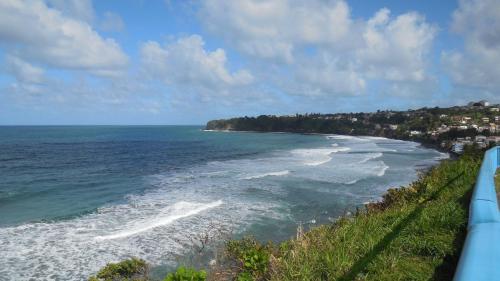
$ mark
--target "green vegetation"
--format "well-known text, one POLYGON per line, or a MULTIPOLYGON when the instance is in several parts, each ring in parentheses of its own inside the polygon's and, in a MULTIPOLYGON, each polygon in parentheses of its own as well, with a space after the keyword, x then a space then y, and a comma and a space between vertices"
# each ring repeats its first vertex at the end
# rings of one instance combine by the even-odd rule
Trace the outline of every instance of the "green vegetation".
POLYGON ((229 257, 236 261, 238 271, 238 281, 255 280, 263 279, 266 275, 268 271, 270 253, 272 250, 272 244, 262 245, 257 241, 249 237, 247 237, 240 240, 232 240, 227 242, 226 250, 229 257))
POLYGON ((248 238, 240 241, 228 243, 228 251, 236 253, 235 258, 241 265, 235 270, 252 279, 239 280, 400 280, 448 280, 452 278, 466 233, 467 213, 470 194, 480 163, 480 157, 470 152, 455 161, 445 161, 408 187, 390 190, 381 202, 368 205, 366 211, 358 212, 355 216, 342 218, 332 225, 324 225, 306 232, 301 238, 284 242, 276 248, 264 246, 248 238), (252 246, 263 257, 268 256, 267 266, 258 266, 255 271, 243 263, 245 254, 249 252, 252 246))
MULTIPOLYGON (((340 218, 335 223, 314 228, 278 245, 263 244, 251 238, 227 241, 223 255, 218 255, 217 265, 207 273, 181 267, 174 273, 170 273, 165 280, 227 280, 250 281, 270 280, 275 281, 300 280, 451 280, 453 276, 465 237, 471 191, 481 162, 482 152, 469 147, 459 159, 444 161, 407 187, 389 190, 384 196, 382 202, 367 204, 365 210, 356 212, 353 216, 340 218)), ((97 280, 145 280, 132 278, 130 273, 136 273, 135 266, 124 266, 120 264, 109 264, 97 274, 97 280), (123 279, 117 279, 116 276, 123 276, 123 279)), ((147 268, 136 260, 139 268, 147 268)))
POLYGON ((206 279, 206 272, 202 270, 201 271, 197 271, 196 269, 191 268, 179 267, 175 273, 169 273, 165 279, 163 280, 166 281, 205 281, 206 279))
POLYGON ((89 278, 89 281, 144 281, 148 280, 148 265, 144 260, 135 258, 131 258, 117 263, 109 263, 97 273, 97 275, 89 278))
POLYGON ((207 123, 206 129, 213 130, 224 130, 272 132, 319 133, 332 134, 377 136, 405 140, 413 140, 432 145, 440 145, 444 142, 446 147, 452 146, 450 142, 459 138, 473 137, 479 134, 486 136, 494 135, 500 132, 494 123, 500 124, 498 117, 499 113, 490 109, 499 107, 470 106, 457 106, 449 108, 423 108, 415 110, 399 111, 380 111, 369 113, 353 113, 321 114, 317 113, 307 114, 300 114, 285 116, 263 115, 256 117, 244 117, 220 120, 212 120, 207 123), (489 121, 485 122, 483 118, 489 121))

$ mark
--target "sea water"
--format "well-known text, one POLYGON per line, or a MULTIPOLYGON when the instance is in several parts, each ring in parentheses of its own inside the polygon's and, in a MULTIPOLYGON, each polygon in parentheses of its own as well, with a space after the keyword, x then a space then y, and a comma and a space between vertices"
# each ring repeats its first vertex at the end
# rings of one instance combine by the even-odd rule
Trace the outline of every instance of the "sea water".
POLYGON ((182 256, 190 254, 193 238, 212 230, 216 226, 229 231, 235 237, 251 234, 262 240, 280 241, 294 236, 299 223, 307 227, 329 222, 365 203, 376 200, 389 188, 404 185, 416 179, 419 171, 432 165, 447 155, 421 147, 418 143, 370 137, 239 132, 209 132, 198 126, 22 126, 0 128, 0 280, 84 280, 107 263, 134 256, 142 258, 154 266, 175 268, 182 256))

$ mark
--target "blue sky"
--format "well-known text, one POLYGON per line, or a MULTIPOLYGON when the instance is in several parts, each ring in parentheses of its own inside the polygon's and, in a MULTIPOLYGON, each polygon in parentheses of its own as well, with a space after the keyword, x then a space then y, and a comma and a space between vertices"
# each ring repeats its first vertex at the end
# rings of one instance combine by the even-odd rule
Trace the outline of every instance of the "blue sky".
POLYGON ((500 100, 500 7, 496 0, 420 1, 311 0, 174 1, 116 0, 99 1, 83 0, 0 0, 0 124, 203 124, 210 119, 263 114, 292 114, 298 112, 354 112, 463 104, 471 100, 487 99, 496 102, 500 100))

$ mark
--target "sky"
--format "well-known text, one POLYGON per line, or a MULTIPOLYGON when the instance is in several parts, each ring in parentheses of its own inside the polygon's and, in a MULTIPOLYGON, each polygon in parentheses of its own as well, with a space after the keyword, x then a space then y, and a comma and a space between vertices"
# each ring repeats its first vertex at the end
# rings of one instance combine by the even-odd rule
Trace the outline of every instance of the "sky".
POLYGON ((470 101, 485 99, 495 103, 500 102, 500 4, 498 0, 427 0, 411 1, 389 0, 372 1, 362 0, 233 0, 178 1, 168 0, 0 0, 0 125, 13 125, 182 124, 203 124, 212 119, 265 114, 324 113, 372 111, 389 109, 400 110, 423 107, 462 105, 470 101))

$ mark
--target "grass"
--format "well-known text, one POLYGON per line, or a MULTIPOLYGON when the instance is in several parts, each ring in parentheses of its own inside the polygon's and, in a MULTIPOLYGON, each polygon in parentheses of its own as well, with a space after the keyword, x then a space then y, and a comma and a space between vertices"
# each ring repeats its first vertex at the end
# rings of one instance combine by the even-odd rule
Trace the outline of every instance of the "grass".
MULTIPOLYGON (((269 251, 269 265, 265 274, 259 273, 254 280, 375 280, 451 280, 457 263, 465 236, 470 196, 480 163, 479 156, 466 155, 455 161, 445 161, 408 187, 390 190, 384 197, 384 201, 369 205, 366 210, 352 217, 345 217, 330 225, 321 226, 308 231, 300 238, 287 241, 269 251)), ((241 272, 249 273, 241 267, 241 272)))

